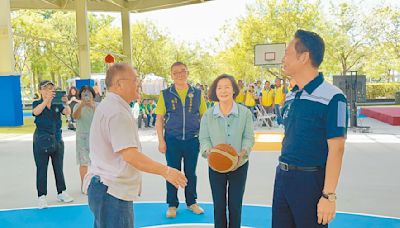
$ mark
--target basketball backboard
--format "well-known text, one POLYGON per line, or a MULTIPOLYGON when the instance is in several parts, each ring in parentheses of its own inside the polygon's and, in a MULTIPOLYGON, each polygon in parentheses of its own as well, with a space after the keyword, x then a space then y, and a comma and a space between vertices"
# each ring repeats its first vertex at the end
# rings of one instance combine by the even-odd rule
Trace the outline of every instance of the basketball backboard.
POLYGON ((254 65, 259 66, 272 66, 281 65, 285 52, 286 44, 284 43, 275 43, 273 44, 259 44, 255 45, 254 50, 254 65))

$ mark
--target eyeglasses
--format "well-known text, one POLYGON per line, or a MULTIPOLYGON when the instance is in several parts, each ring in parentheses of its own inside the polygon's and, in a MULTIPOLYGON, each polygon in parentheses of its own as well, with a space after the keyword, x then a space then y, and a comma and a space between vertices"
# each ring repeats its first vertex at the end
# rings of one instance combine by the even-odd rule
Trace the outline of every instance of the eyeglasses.
POLYGON ((123 80, 132 80, 133 82, 137 82, 138 80, 136 77, 134 78, 122 78, 118 79, 118 81, 123 80))
POLYGON ((183 71, 177 72, 173 72, 171 73, 175 76, 187 74, 189 71, 185 70, 183 71))
POLYGON ((46 84, 48 85, 41 86, 40 89, 43 90, 53 90, 54 89, 54 85, 52 84, 46 84))

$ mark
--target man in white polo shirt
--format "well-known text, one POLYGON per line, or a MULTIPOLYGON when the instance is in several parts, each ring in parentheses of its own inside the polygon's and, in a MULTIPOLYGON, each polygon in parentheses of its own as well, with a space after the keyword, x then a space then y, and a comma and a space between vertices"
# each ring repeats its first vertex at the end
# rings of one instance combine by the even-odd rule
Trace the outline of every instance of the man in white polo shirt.
POLYGON ((133 206, 132 201, 140 194, 141 184, 141 171, 160 175, 176 187, 185 187, 187 182, 185 176, 179 171, 152 160, 141 152, 141 148, 138 135, 137 125, 131 112, 129 103, 138 97, 138 86, 137 72, 130 65, 123 63, 116 63, 107 70, 106 77, 106 84, 108 91, 106 98, 99 104, 94 115, 90 132, 90 154, 91 164, 84 181, 84 189, 87 189, 89 206, 95 218, 94 227, 127 227, 131 228, 134 226, 133 219, 133 206))

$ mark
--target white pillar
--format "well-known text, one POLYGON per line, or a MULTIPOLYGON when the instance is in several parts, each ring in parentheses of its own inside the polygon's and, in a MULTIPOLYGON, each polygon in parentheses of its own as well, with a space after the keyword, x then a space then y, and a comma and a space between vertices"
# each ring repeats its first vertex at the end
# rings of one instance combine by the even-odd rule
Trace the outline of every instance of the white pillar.
POLYGON ((11 13, 10 6, 10 0, 1 0, 0 3, 0 60, 1 58, 0 65, 0 75, 11 75, 15 74, 15 65, 13 49, 12 36, 10 13, 11 13))
POLYGON ((132 50, 131 39, 130 20, 130 13, 128 9, 127 8, 123 8, 121 12, 122 29, 123 47, 124 62, 126 62, 132 64, 132 50))
POLYGON ((77 34, 79 58, 79 73, 81 78, 90 78, 91 70, 90 62, 89 41, 88 27, 87 8, 87 0, 79 0, 75 1, 76 5, 76 22, 77 34))

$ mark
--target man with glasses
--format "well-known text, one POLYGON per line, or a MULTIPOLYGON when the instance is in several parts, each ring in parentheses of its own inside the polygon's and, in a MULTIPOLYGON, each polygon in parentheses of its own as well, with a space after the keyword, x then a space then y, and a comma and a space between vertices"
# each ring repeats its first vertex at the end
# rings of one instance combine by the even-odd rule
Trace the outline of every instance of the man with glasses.
MULTIPOLYGON (((187 81, 189 74, 187 66, 181 62, 176 62, 171 67, 171 76, 174 82, 173 85, 162 91, 160 95, 155 113, 157 114, 156 126, 159 142, 159 152, 165 153, 168 166, 181 170, 182 159, 184 164, 184 172, 188 182, 185 191, 185 195, 187 207, 195 214, 203 214, 204 210, 197 204, 196 182, 197 182, 196 170, 199 151, 199 142, 198 137, 201 117, 205 112, 207 108, 204 98, 201 94, 201 91, 189 85, 187 81)), ((167 182, 167 203, 169 207, 166 214, 167 218, 175 218, 177 209, 179 202, 177 195, 177 188, 167 182)))
POLYGON ((137 72, 130 65, 123 63, 116 63, 107 70, 105 83, 108 89, 108 94, 97 107, 93 119, 90 132, 90 158, 91 162, 88 173, 85 177, 84 184, 84 190, 87 189, 89 206, 94 216, 94 227, 134 227, 133 218, 133 206, 132 201, 135 200, 140 193, 141 187, 141 171, 156 174, 162 176, 175 187, 185 187, 187 181, 183 174, 179 171, 152 160, 141 152, 141 148, 136 121, 132 115, 129 103, 133 100, 139 98, 137 72))

